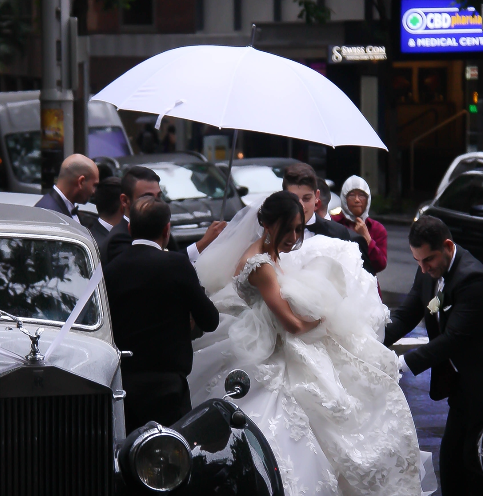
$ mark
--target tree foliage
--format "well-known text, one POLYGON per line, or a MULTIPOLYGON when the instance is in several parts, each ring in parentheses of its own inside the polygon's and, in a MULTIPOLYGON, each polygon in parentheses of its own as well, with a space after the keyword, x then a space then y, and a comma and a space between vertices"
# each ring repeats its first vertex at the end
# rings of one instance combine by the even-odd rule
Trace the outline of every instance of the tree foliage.
POLYGON ((129 9, 131 6, 135 1, 136 0, 96 0, 97 2, 102 4, 104 10, 109 10, 119 8, 125 9, 129 9))
POLYGON ((298 19, 303 19, 308 24, 318 23, 323 24, 329 21, 331 16, 331 10, 316 0, 294 0, 302 9, 298 15, 298 19))
POLYGON ((0 66, 4 66, 10 64, 18 52, 22 53, 25 47, 27 40, 27 36, 30 30, 30 26, 20 18, 19 2, 10 0, 0 0, 0 66))

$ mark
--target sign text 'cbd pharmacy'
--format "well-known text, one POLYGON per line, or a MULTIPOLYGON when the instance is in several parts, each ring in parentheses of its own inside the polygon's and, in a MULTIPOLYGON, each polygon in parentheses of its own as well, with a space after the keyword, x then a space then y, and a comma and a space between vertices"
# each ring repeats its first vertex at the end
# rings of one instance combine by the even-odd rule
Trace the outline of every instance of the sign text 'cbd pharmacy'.
POLYGON ((410 54, 425 53, 483 52, 483 22, 481 14, 472 6, 461 11, 452 0, 401 0, 401 52, 410 54))

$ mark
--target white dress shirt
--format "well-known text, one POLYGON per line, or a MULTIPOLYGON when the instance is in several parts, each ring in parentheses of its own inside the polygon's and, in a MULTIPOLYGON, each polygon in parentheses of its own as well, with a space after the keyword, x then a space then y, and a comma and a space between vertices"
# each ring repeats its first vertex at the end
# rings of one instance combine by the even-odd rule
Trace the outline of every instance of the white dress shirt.
POLYGON ((110 232, 113 227, 113 226, 99 217, 98 220, 101 225, 109 232, 110 232))
MULTIPOLYGON (((64 202, 65 205, 69 212, 70 214, 74 208, 74 205, 63 193, 55 184, 53 188, 61 197, 64 202)), ((79 223, 80 223, 79 217, 77 215, 73 215, 71 214, 73 219, 79 223)))
MULTIPOLYGON (((399 355, 399 368, 402 372, 406 372, 411 371, 406 363, 403 355, 399 355)), ((445 284, 444 277, 440 277, 437 282, 436 287, 436 296, 440 291, 442 292, 445 284)), ((451 270, 454 262, 457 248, 454 243, 454 252, 447 273, 451 270)), ((450 359, 450 362, 454 369, 458 372, 457 368, 450 359)), ((438 310, 436 317, 439 323, 439 312, 438 310)))
POLYGON ((163 251, 162 247, 157 243, 153 241, 144 239, 135 239, 137 240, 133 240, 132 244, 133 246, 138 245, 145 245, 153 247, 163 251))
MULTIPOLYGON (((187 247, 187 251, 188 257, 191 263, 194 265, 200 255, 195 242, 187 247)), ((137 241, 143 241, 143 243, 135 243, 138 244, 147 244, 151 246, 153 246, 149 243, 155 243, 148 240, 134 240, 137 241)), ((129 218, 125 215, 124 214, 124 218, 128 223, 130 222, 129 218)))
MULTIPOLYGON (((315 233, 312 232, 305 228, 304 233, 304 238, 305 240, 315 236, 315 233)), ((314 213, 310 219, 306 222, 306 226, 315 224, 316 220, 316 214, 314 213)))

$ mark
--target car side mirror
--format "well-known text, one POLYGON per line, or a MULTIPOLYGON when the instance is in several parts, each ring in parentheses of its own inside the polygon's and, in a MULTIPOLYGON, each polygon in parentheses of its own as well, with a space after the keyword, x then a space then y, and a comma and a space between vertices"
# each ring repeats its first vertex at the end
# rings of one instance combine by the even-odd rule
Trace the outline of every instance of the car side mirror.
POLYGON ((245 186, 239 186, 236 188, 239 196, 241 197, 245 196, 249 193, 249 189, 245 186))
POLYGON ((483 217, 483 205, 479 204, 481 205, 473 205, 470 210, 470 215, 477 217, 483 217))
POLYGON ((250 379, 247 373, 240 369, 235 369, 229 373, 225 380, 225 388, 226 394, 224 398, 229 397, 236 399, 243 398, 248 392, 250 388, 250 379))

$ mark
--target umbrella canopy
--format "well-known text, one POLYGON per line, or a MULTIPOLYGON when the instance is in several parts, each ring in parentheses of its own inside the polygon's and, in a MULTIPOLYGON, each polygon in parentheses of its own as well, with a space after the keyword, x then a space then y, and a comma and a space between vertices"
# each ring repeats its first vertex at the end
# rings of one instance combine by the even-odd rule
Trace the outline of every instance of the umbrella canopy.
POLYGON ((376 133, 358 109, 344 93, 326 78, 310 68, 290 60, 249 47, 206 46, 182 47, 164 52, 141 63, 121 76, 92 98, 110 103, 121 109, 148 112, 162 116, 167 115, 196 121, 223 128, 257 131, 316 142, 332 146, 349 145, 369 146, 387 149, 376 133))

